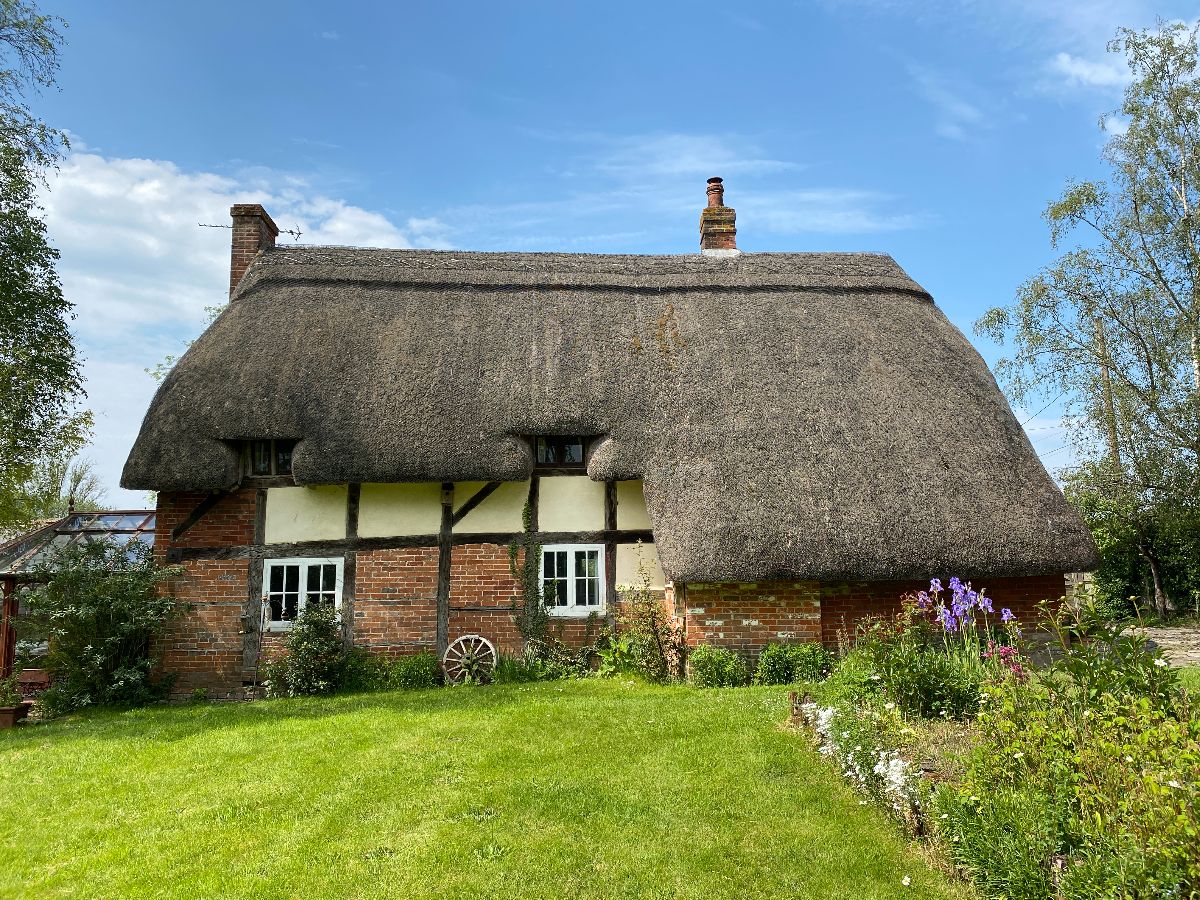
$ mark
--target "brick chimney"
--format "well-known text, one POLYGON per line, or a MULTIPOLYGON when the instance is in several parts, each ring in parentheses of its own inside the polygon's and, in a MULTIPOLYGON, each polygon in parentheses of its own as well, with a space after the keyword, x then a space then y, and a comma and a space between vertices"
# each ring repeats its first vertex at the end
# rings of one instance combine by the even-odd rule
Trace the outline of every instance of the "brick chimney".
POLYGON ((734 255, 738 253, 736 243, 735 210, 723 204, 723 185, 721 177, 714 177, 707 180, 707 207, 702 211, 700 221, 700 244, 702 253, 706 255, 719 256, 734 255))
POLYGON ((252 262, 261 251, 274 248, 279 229, 264 208, 258 204, 236 204, 231 207, 232 229, 230 278, 229 290, 231 295, 252 262))

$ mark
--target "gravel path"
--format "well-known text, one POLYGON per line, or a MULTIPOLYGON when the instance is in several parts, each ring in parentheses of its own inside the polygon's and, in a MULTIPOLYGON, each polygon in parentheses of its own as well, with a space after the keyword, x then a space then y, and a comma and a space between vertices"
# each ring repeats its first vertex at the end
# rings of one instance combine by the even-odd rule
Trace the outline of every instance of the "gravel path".
POLYGON ((1172 665, 1179 667, 1191 667, 1200 666, 1200 626, 1193 625, 1176 627, 1166 626, 1155 626, 1143 628, 1133 628, 1130 632, 1144 635, 1156 646, 1160 648, 1172 665))

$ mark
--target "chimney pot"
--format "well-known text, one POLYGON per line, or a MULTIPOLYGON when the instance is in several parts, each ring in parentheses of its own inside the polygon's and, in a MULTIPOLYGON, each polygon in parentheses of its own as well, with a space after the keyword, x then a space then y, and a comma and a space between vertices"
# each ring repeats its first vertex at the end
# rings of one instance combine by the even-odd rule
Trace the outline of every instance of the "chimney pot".
POLYGON ((736 243, 736 214, 734 209, 724 205, 722 177, 714 177, 707 180, 707 205, 702 211, 700 219, 701 253, 718 257, 738 254, 736 243))
POLYGON ((230 281, 229 290, 231 296, 248 268, 261 251, 274 248, 279 229, 261 204, 234 204, 230 210, 232 225, 230 281))

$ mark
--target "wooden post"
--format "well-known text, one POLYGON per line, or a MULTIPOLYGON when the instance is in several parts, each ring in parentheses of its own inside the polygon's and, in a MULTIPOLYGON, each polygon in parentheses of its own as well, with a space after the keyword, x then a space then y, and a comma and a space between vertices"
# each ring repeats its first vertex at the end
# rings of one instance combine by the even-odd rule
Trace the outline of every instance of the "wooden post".
POLYGON ((449 644, 449 608, 453 525, 454 483, 441 483, 441 525, 439 533, 439 546, 437 588, 437 616, 436 631, 438 659, 442 658, 449 644))
POLYGON ((17 599, 15 589, 15 578, 8 576, 0 580, 0 679, 8 678, 11 674, 15 661, 15 627, 13 621, 17 614, 17 599))

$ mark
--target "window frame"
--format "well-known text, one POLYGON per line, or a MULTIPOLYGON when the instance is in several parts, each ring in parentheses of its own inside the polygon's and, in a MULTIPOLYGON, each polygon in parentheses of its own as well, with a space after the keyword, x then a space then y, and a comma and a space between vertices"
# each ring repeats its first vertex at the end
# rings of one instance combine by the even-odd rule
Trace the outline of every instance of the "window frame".
POLYGON ((295 565, 301 567, 297 587, 297 601, 296 616, 299 616, 307 604, 307 588, 300 589, 300 584, 306 584, 308 569, 314 566, 335 565, 335 578, 333 591, 334 607, 340 621, 344 584, 344 557, 296 557, 263 559, 261 598, 262 605, 261 618, 263 631, 282 632, 291 630, 295 620, 271 620, 270 595, 275 592, 270 591, 270 572, 273 567, 295 565))
POLYGON ((594 613, 601 616, 606 614, 607 604, 607 573, 605 552, 606 548, 604 544, 572 544, 548 544, 542 546, 538 572, 542 603, 549 616, 560 618, 585 618, 594 613), (568 552, 567 573, 567 606, 549 605, 546 601, 545 582, 545 555, 549 552, 568 552), (597 551, 597 573, 595 577, 598 588, 598 603, 593 606, 576 604, 576 578, 573 574, 576 553, 597 551))
POLYGON ((566 470, 584 472, 587 465, 589 438, 582 435, 538 435, 533 438, 533 452, 534 466, 536 470, 566 470), (554 447, 557 456, 561 448, 569 444, 578 444, 580 451, 580 460, 571 462, 557 461, 542 461, 538 459, 544 448, 554 447))
POLYGON ((275 478, 277 477, 288 478, 293 476, 292 459, 298 441, 293 439, 275 439, 255 438, 242 441, 241 457, 243 477, 255 479, 275 478), (253 462, 255 447, 264 444, 269 446, 269 471, 265 473, 257 473, 253 471, 253 462), (279 461, 280 445, 291 445, 288 454, 288 466, 286 471, 279 471, 279 461))

